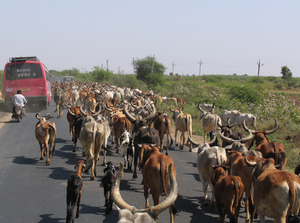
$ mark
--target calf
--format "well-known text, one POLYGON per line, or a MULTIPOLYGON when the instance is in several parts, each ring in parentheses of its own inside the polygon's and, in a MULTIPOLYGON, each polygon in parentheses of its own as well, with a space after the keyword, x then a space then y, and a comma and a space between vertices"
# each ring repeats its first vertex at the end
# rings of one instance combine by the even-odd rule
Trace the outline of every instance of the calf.
POLYGON ((67 185, 67 215, 66 222, 69 223, 74 222, 74 218, 73 213, 75 209, 76 204, 77 205, 76 218, 79 218, 79 207, 81 198, 83 183, 81 175, 82 172, 85 167, 84 160, 79 160, 76 165, 75 167, 76 171, 76 173, 71 174, 68 180, 67 185))
POLYGON ((109 214, 112 210, 113 201, 111 195, 111 189, 115 178, 114 173, 115 173, 115 169, 112 162, 110 161, 108 161, 103 171, 104 171, 105 175, 103 176, 101 181, 104 188, 104 193, 106 210, 106 214, 109 214), (110 192, 110 196, 109 194, 110 192))
POLYGON ((244 186, 239 176, 229 176, 226 172, 226 166, 218 165, 212 167, 214 170, 212 178, 212 183, 214 186, 214 193, 218 210, 220 217, 220 223, 224 223, 225 218, 225 214, 227 214, 230 220, 230 223, 234 223, 238 222, 238 218, 240 206, 241 201, 244 190, 244 186))

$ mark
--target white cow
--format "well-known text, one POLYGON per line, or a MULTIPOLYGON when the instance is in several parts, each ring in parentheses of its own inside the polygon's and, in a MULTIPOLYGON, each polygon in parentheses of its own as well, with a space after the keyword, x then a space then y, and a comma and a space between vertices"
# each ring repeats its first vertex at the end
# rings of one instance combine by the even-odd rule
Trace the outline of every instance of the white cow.
POLYGON ((235 118, 235 116, 240 115, 238 114, 242 114, 237 110, 231 110, 233 111, 224 110, 221 115, 220 117, 222 122, 222 125, 225 125, 227 121, 227 120, 235 118))
POLYGON ((236 130, 238 126, 241 127, 242 127, 243 122, 245 119, 245 123, 247 127, 250 127, 251 126, 255 128, 256 129, 257 129, 256 124, 256 117, 252 114, 241 114, 243 113, 236 115, 235 118, 232 119, 231 118, 230 123, 235 123, 235 129, 233 130, 236 130))
POLYGON ((227 158, 226 151, 224 148, 216 146, 211 147, 210 145, 211 145, 215 142, 216 138, 216 136, 214 136, 213 140, 212 140, 208 143, 203 144, 205 145, 200 145, 199 143, 195 142, 189 137, 189 141, 194 145, 198 146, 197 150, 198 148, 197 166, 201 181, 204 194, 204 204, 208 206, 208 198, 207 191, 210 185, 211 189, 212 187, 212 192, 210 204, 211 208, 214 206, 214 196, 213 185, 211 180, 213 175, 213 165, 226 165, 227 163, 227 158))
POLYGON ((210 111, 204 111, 200 106, 200 103, 198 103, 198 107, 199 109, 202 113, 199 120, 203 119, 203 123, 204 139, 204 144, 206 141, 206 136, 208 132, 213 131, 215 132, 216 131, 220 129, 219 126, 222 126, 221 119, 218 115, 214 114, 211 114, 211 112, 209 112, 215 107, 213 106, 210 111))

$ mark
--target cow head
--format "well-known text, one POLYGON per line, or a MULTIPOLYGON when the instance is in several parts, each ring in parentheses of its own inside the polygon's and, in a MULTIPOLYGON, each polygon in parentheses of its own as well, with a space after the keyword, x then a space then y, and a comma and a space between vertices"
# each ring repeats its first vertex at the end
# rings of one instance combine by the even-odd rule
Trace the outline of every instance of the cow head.
POLYGON ((39 113, 36 113, 35 117, 41 122, 45 122, 51 118, 51 114, 49 113, 47 113, 48 117, 39 117, 39 113))
POLYGON ((170 107, 170 111, 173 113, 172 118, 175 122, 176 121, 176 117, 177 118, 179 114, 181 114, 184 108, 175 109, 171 109, 170 107))
POLYGON ((123 174, 124 166, 122 162, 120 162, 120 168, 115 179, 111 192, 114 203, 121 209, 122 209, 119 213, 119 219, 118 223, 124 223, 122 222, 131 223, 142 223, 146 222, 151 223, 155 223, 155 218, 166 209, 172 205, 176 201, 178 194, 178 188, 177 184, 176 179, 173 172, 172 164, 169 165, 169 170, 171 183, 171 187, 170 192, 166 199, 159 204, 155 206, 149 208, 143 209, 138 209, 133 206, 131 206, 124 201, 120 193, 120 181, 123 174))
POLYGON ((201 144, 194 141, 194 139, 193 141, 189 135, 188 137, 188 141, 193 145, 197 147, 196 150, 198 154, 204 149, 211 147, 215 142, 217 138, 215 134, 213 138, 211 141, 210 141, 202 145, 201 144))
POLYGON ((255 141, 256 141, 256 145, 258 145, 265 142, 269 142, 270 140, 265 136, 274 133, 278 128, 278 123, 276 118, 275 120, 275 125, 273 129, 269 130, 260 131, 248 129, 246 126, 246 125, 243 124, 243 126, 245 130, 250 132, 255 135, 251 141, 250 142, 248 148, 249 149, 251 148, 254 142, 255 141))
POLYGON ((200 100, 198 104, 198 109, 202 112, 202 116, 201 114, 199 121, 200 120, 206 116, 207 114, 211 114, 213 110, 215 107, 215 101, 212 106, 212 107, 209 111, 205 111, 201 108, 200 104, 200 100))
POLYGON ((136 132, 138 132, 140 128, 148 125, 148 123, 151 123, 154 118, 156 113, 156 109, 154 104, 151 104, 152 110, 152 112, 146 117, 142 119, 140 118, 136 118, 131 114, 128 111, 128 106, 127 103, 124 107, 124 113, 128 120, 133 124, 132 133, 133 135, 136 132))

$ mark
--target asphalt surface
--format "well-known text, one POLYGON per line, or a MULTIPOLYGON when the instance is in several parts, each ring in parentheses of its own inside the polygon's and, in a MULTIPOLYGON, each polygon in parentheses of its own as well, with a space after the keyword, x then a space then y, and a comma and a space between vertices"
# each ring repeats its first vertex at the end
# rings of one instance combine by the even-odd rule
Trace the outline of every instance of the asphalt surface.
MULTIPOLYGON (((10 119, 10 113, 0 117, 0 121, 4 122, 4 116, 9 120, 0 130, 0 195, 1 199, 0 208, 0 223, 26 222, 30 223, 41 222, 65 222, 66 214, 66 190, 67 180, 71 173, 75 172, 74 167, 79 159, 85 159, 82 155, 82 148, 79 142, 77 153, 72 152, 73 146, 68 130, 68 123, 66 119, 67 109, 61 118, 57 120, 54 105, 52 102, 47 111, 39 111, 41 116, 45 116, 49 112, 53 116, 50 120, 56 123, 57 131, 57 137, 55 154, 50 159, 50 165, 46 167, 45 160, 40 160, 40 149, 34 133, 36 123, 35 112, 27 112, 27 116, 19 123, 10 119)), ((170 149, 170 155, 173 159, 176 167, 179 192, 175 205, 179 211, 175 217, 175 222, 219 222, 217 208, 211 209, 203 204, 203 194, 196 164, 197 153, 189 152, 186 145, 183 151, 173 144, 170 149)), ((114 205, 111 214, 105 215, 103 188, 100 183, 104 167, 101 166, 103 158, 101 150, 100 160, 97 166, 97 176, 95 181, 90 181, 90 175, 83 173, 83 187, 79 219, 75 218, 75 222, 102 222, 109 223, 118 221, 118 208, 114 205)), ((123 199, 128 203, 140 209, 144 208, 145 203, 143 194, 142 175, 138 172, 138 179, 132 179, 132 172, 125 171, 120 188, 123 199)), ((119 163, 123 161, 122 152, 118 155, 109 138, 107 161, 112 161, 118 171, 119 163)), ((158 222, 169 222, 168 209, 159 215, 158 222)), ((244 208, 241 208, 239 222, 245 222, 244 208)), ((150 207, 154 203, 150 194, 150 207)), ((162 200, 166 197, 162 195, 162 200)))

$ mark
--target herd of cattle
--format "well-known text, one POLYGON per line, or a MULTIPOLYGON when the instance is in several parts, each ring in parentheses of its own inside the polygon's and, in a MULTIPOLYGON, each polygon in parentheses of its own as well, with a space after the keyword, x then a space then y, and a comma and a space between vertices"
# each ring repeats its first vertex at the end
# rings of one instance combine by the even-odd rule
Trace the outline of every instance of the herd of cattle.
MULTIPOLYGON (((300 166, 296 168, 296 175, 285 171, 287 161, 283 144, 270 141, 266 136, 275 132, 279 126, 276 119, 274 129, 262 131, 257 131, 255 115, 249 114, 243 114, 236 110, 229 111, 225 110, 220 116, 214 113, 214 104, 197 104, 201 114, 200 118, 203 122, 204 145, 192 139, 192 116, 183 112, 185 102, 180 98, 165 98, 155 94, 134 89, 114 87, 108 84, 92 83, 59 83, 52 85, 53 98, 56 104, 57 119, 61 117, 66 105, 68 109, 67 118, 75 153, 78 139, 83 147, 83 154, 86 158, 86 165, 82 159, 76 164, 77 172, 71 175, 68 181, 67 192, 67 222, 74 222, 73 212, 77 204, 76 217, 79 217, 79 207, 83 183, 81 176, 82 171, 90 172, 92 181, 97 176, 96 169, 102 146, 104 154, 102 164, 106 166, 102 182, 105 192, 105 202, 107 215, 111 211, 113 202, 121 209, 119 215, 119 222, 156 222, 159 214, 169 207, 170 222, 174 222, 175 206, 178 190, 176 179, 176 166, 169 153, 169 147, 173 142, 171 135, 173 118, 175 125, 175 144, 183 150, 185 142, 189 143, 189 151, 192 151, 192 146, 196 146, 197 155, 197 165, 204 194, 204 202, 213 208, 215 201, 220 217, 220 222, 224 222, 226 214, 231 222, 237 222, 242 199, 245 193, 246 222, 253 222, 256 212, 261 222, 265 222, 265 216, 273 218, 275 222, 291 222, 297 218, 300 205, 300 180, 297 174, 300 172, 300 166), (145 201, 145 209, 140 210, 128 204, 123 200, 119 190, 120 182, 123 173, 124 165, 120 162, 120 169, 115 177, 113 164, 106 161, 106 153, 109 136, 111 137, 117 152, 123 151, 124 163, 128 170, 132 170, 133 161, 133 178, 137 178, 137 167, 142 169, 145 201), (171 110, 173 117, 168 116, 165 111, 157 112, 157 105, 163 101, 175 103, 180 108, 171 110), (244 129, 247 135, 241 132, 232 133, 232 127, 244 129), (149 207, 149 189, 151 190, 154 206, 149 207), (165 134, 167 139, 166 151, 163 155, 163 145, 165 134), (208 199, 207 191, 210 186, 213 195, 208 199), (166 199, 160 203, 162 193, 166 194, 166 199), (177 131, 181 132, 180 140, 177 141, 177 131), (210 135, 210 141, 206 142, 206 134, 210 135), (255 150, 250 150, 255 141, 256 145, 255 150), (218 141, 218 134, 222 141, 222 146, 218 141), (186 131, 188 136, 187 141, 185 137, 186 131)), ((37 112, 36 117, 38 121, 35 132, 41 151, 41 161, 46 155, 46 165, 50 165, 50 155, 54 155, 56 139, 56 128, 55 123, 49 121, 50 116, 41 118, 37 112)))

